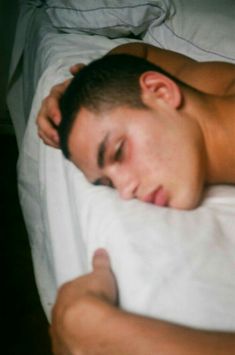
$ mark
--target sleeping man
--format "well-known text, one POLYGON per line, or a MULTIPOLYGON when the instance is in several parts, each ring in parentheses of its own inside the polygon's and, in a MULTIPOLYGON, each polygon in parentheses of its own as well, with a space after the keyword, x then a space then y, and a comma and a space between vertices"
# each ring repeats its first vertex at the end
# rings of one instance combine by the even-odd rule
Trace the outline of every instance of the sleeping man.
MULTIPOLYGON (((55 147, 60 146, 65 156, 81 169, 91 182, 111 186, 117 189, 122 197, 126 199, 134 198, 161 206, 182 209, 193 209, 200 203, 205 185, 225 183, 235 184, 235 66, 227 63, 198 63, 181 55, 142 44, 130 44, 119 47, 111 52, 116 55, 106 56, 81 69, 71 82, 56 86, 43 104, 37 119, 40 137, 47 143, 55 147), (58 107, 60 101, 61 115, 58 107)), ((124 312, 118 308, 118 291, 110 266, 109 258, 105 250, 98 250, 93 257, 93 272, 64 285, 59 292, 57 301, 53 311, 51 332, 55 354, 176 354, 235 354, 235 334, 210 332, 186 328, 165 322, 124 312)))
MULTIPOLYGON (((205 184, 234 183, 234 153, 232 146, 234 130, 233 109, 233 99, 232 95, 235 90, 235 66, 227 63, 198 63, 179 55, 179 59, 174 52, 170 76, 149 62, 135 56, 107 56, 82 69, 67 90, 61 101, 62 112, 64 117, 60 126, 61 146, 66 156, 72 160, 84 173, 90 181, 115 187, 125 199, 135 198, 148 202, 180 209, 190 209, 196 207, 200 201, 205 184)), ((39 135, 46 140, 52 133, 43 126, 51 122, 45 119, 45 115, 38 114, 39 135)), ((151 49, 147 59, 156 62, 157 50, 151 49)), ((58 133, 51 126, 54 136, 58 133)), ((163 67, 163 57, 159 64, 163 67)), ((166 62, 165 67, 171 65, 166 62)))

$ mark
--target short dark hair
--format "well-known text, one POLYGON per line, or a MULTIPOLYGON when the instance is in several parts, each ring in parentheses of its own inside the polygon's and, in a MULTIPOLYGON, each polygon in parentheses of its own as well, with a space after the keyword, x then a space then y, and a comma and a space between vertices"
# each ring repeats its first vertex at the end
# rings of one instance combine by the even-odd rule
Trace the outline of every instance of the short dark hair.
POLYGON ((76 116, 82 107, 87 109, 92 112, 99 114, 116 108, 120 106, 124 106, 142 109, 146 108, 141 98, 141 91, 139 83, 139 78, 141 74, 147 71, 157 71, 169 77, 178 82, 178 80, 161 68, 146 60, 135 56, 124 54, 115 54, 111 55, 107 55, 99 59, 92 62, 80 70, 74 77, 61 98, 59 103, 62 117, 58 130, 60 141, 60 145, 63 153, 66 158, 70 158, 70 153, 68 147, 68 139, 76 116))

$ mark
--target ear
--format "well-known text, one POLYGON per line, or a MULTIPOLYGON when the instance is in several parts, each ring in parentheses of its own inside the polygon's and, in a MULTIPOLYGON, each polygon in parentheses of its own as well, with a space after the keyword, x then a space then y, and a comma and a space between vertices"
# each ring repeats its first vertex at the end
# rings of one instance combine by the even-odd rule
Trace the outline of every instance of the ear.
POLYGON ((166 76, 160 73, 153 71, 149 71, 144 73, 140 76, 139 82, 141 89, 142 96, 142 100, 145 105, 150 108, 155 108, 159 98, 164 101, 173 108, 177 109, 181 106, 183 99, 183 95, 179 87, 173 80, 166 76))

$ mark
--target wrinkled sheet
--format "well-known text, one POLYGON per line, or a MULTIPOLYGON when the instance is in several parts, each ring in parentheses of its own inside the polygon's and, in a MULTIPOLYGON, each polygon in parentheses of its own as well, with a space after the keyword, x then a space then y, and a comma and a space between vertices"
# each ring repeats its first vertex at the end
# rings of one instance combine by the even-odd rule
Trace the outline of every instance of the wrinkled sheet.
MULTIPOLYGON (((20 199, 29 235, 37 284, 41 300, 49 320, 57 289, 63 282, 87 272, 91 269, 91 258, 95 249, 101 246, 107 249, 111 257, 112 266, 119 285, 121 306, 126 310, 183 324, 208 329, 235 330, 235 281, 233 276, 235 264, 235 238, 234 234, 235 188, 230 186, 213 187, 206 192, 202 206, 193 211, 187 212, 161 208, 136 201, 122 201, 113 190, 103 187, 95 187, 86 182, 81 172, 63 158, 60 151, 46 146, 37 138, 35 119, 42 100, 54 84, 63 80, 69 76, 68 67, 75 62, 87 62, 103 54, 126 39, 111 40, 100 36, 96 36, 55 33, 48 31, 37 47, 37 62, 34 69, 35 77, 25 77, 25 82, 33 80, 36 91, 27 128, 21 145, 18 169, 20 199)), ((164 32, 160 25, 146 34, 146 41, 164 47, 165 36, 155 35, 164 32)), ((211 60, 221 58, 221 53, 210 53, 204 50, 202 59, 211 60)), ((203 50, 194 45, 195 54, 192 49, 192 56, 198 56, 203 50)), ((174 35, 171 42, 167 42, 168 47, 174 46, 174 35)), ((185 50, 182 43, 181 51, 185 50)))
POLYGON ((123 202, 113 190, 103 187, 96 187, 86 182, 81 172, 63 158, 60 151, 46 146, 37 137, 35 119, 42 98, 46 96, 52 85, 65 79, 68 75, 68 65, 79 59, 89 59, 107 49, 109 40, 100 37, 92 38, 83 35, 78 43, 81 54, 73 54, 57 61, 46 70, 40 80, 35 97, 29 123, 24 140, 19 163, 19 180, 21 199, 30 236, 37 283, 44 308, 49 318, 51 306, 54 301, 57 288, 65 281, 89 271, 91 266, 91 256, 95 249, 101 246, 106 248, 110 254, 114 271, 117 278, 120 291, 120 300, 123 308, 137 313, 153 316, 196 327, 219 329, 235 329, 235 280, 231 277, 235 264, 235 244, 234 231, 235 191, 234 187, 217 187, 210 189, 205 197, 203 205, 194 211, 186 212, 153 206, 136 201, 123 202))

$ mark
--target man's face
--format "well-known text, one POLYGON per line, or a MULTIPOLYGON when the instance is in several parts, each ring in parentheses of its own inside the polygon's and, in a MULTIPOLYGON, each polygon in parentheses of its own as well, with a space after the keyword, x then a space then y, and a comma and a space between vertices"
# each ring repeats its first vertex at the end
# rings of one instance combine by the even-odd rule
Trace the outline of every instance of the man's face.
POLYGON ((171 108, 163 101, 159 100, 158 110, 142 110, 125 107, 118 108, 99 116, 83 108, 77 115, 69 139, 69 148, 72 162, 83 171, 89 181, 112 186, 118 190, 122 198, 127 199, 134 198, 161 206, 167 206, 182 209, 190 209, 196 207, 200 200, 204 182, 203 163, 200 157, 200 135, 195 124, 181 116, 178 111, 171 108))

